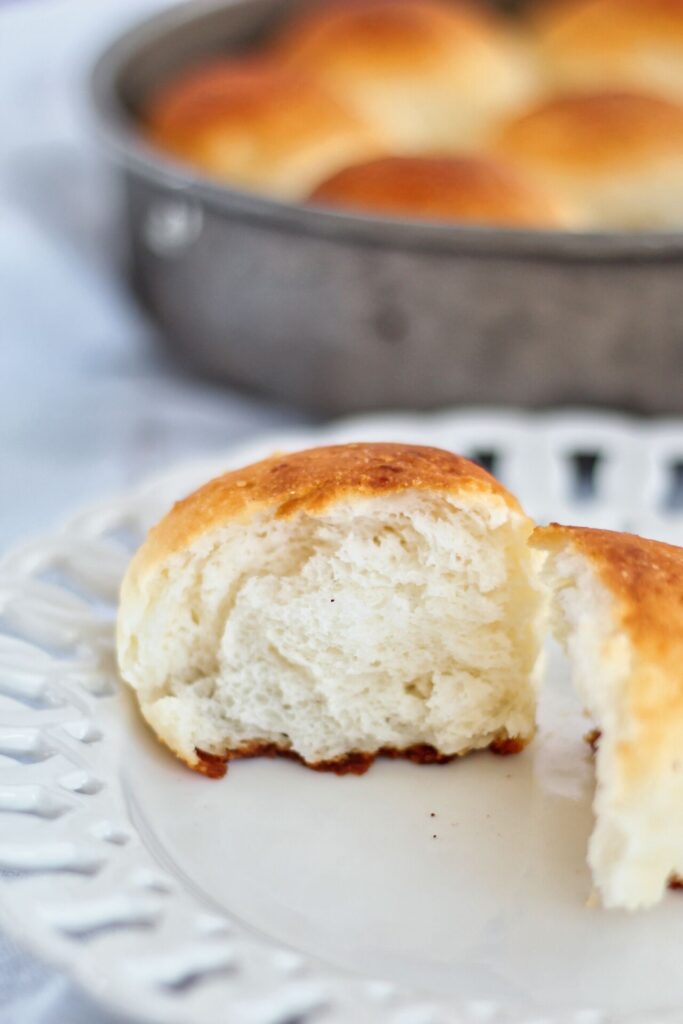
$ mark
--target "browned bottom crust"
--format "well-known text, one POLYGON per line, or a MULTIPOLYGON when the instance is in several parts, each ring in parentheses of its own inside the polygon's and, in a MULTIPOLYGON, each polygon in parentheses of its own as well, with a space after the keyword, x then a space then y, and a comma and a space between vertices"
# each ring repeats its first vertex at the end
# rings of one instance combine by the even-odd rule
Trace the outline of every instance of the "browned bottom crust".
POLYGON ((594 728, 584 735, 584 740, 591 748, 594 754, 596 753, 598 748, 600 739, 602 734, 600 728, 594 728))
POLYGON ((669 880, 668 886, 672 890, 679 890, 683 891, 683 878, 673 875, 669 880))
MULTIPOLYGON (((218 755, 210 754, 196 747, 199 764, 190 765, 194 770, 211 778, 220 778, 225 776, 230 760, 259 757, 281 757, 293 760, 315 771, 332 772, 338 775, 354 774, 359 775, 365 774, 378 757, 396 759, 403 758, 417 764, 446 764, 464 755, 461 754, 445 755, 429 744, 420 744, 401 749, 395 748, 383 748, 375 752, 352 752, 335 759, 315 762, 308 762, 296 752, 273 743, 256 741, 218 755)), ((506 756, 521 753, 527 742, 514 736, 495 739, 489 746, 490 751, 499 756, 506 756)))

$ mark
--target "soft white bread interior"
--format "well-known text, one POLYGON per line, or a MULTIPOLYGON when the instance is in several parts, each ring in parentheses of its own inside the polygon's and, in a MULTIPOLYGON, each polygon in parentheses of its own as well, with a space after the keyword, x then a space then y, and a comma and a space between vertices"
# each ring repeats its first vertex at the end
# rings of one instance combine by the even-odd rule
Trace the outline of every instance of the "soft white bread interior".
POLYGON ((634 909, 656 903, 668 885, 683 877, 683 549, 625 534, 555 525, 535 531, 531 545, 548 554, 543 573, 553 592, 554 628, 570 657, 575 686, 599 733, 596 760, 595 826, 589 845, 588 861, 604 906, 634 909))
POLYGON ((527 100, 536 90, 534 66, 522 43, 505 20, 494 15, 492 8, 466 0, 330 0, 309 5, 287 23, 273 44, 272 55, 287 66, 316 77, 383 132, 399 151, 455 149, 479 140, 493 118, 527 100))
POLYGON ((151 532, 131 564, 123 584, 118 622, 118 655, 122 677, 134 688, 143 714, 157 735, 187 764, 208 774, 223 774, 225 761, 238 756, 283 753, 315 767, 361 772, 379 752, 425 761, 440 760, 489 746, 506 753, 520 749, 533 736, 544 602, 535 568, 541 556, 526 543, 533 527, 514 498, 486 472, 464 458, 437 449, 391 444, 349 444, 278 456, 214 480, 176 506, 151 532))

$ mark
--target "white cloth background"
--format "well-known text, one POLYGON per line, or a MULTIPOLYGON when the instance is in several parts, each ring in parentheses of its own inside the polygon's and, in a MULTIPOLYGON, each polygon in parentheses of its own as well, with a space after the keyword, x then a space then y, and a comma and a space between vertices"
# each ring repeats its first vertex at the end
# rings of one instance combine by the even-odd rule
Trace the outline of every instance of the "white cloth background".
MULTIPOLYGON (((0 0, 0 491, 0 547, 47 528, 80 505, 126 487, 143 476, 199 452, 208 453, 277 426, 305 420, 300 415, 230 391, 184 378, 169 366, 156 346, 152 327, 134 305, 118 272, 119 240, 115 183, 99 155, 84 83, 94 55, 115 31, 165 0, 0 0)), ((0 1024, 115 1024, 63 978, 15 948, 9 938, 0 934, 0 1024)))

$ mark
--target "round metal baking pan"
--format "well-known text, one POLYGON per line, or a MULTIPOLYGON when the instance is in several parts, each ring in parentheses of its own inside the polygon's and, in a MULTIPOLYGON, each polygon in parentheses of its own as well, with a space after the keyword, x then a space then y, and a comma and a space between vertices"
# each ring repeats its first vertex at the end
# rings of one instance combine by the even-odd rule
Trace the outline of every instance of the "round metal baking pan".
POLYGON ((463 402, 502 402, 528 405, 585 404, 624 406, 647 412, 683 411, 683 232, 623 234, 500 230, 347 213, 278 202, 213 182, 146 145, 137 128, 137 113, 152 90, 182 69, 216 53, 242 49, 265 35, 299 0, 238 0, 237 4, 193 1, 155 16, 118 38, 99 59, 92 76, 92 91, 102 135, 123 176, 133 275, 140 296, 159 324, 170 347, 197 370, 328 414, 380 407, 426 407, 463 402))

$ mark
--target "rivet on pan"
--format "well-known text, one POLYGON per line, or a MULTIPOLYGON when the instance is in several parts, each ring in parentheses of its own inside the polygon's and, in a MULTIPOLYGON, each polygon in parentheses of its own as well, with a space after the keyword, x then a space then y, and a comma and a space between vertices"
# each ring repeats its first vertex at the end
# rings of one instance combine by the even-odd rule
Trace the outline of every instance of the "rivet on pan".
POLYGON ((146 213, 143 225, 143 237, 149 250, 158 256, 170 258, 180 255, 183 251, 196 242, 200 235, 203 227, 203 214, 201 208, 181 199, 158 200, 150 206, 146 213))

